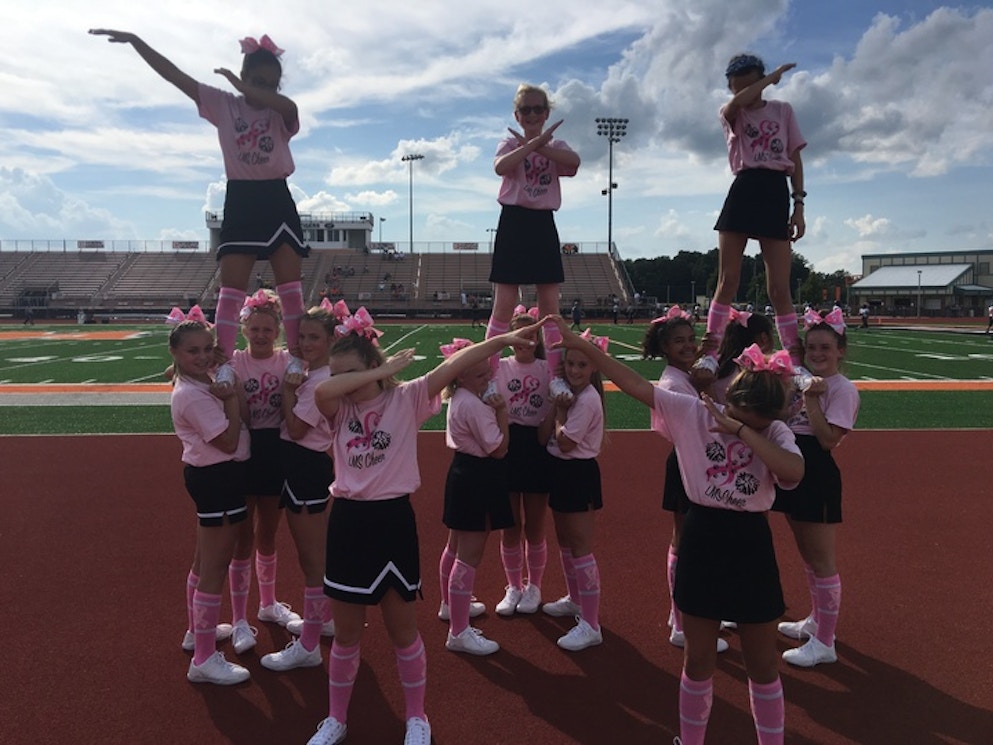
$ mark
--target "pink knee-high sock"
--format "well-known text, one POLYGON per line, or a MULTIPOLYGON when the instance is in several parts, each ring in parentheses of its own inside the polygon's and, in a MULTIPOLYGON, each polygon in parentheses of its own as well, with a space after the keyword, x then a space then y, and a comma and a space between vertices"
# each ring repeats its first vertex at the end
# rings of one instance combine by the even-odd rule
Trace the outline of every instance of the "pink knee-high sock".
POLYGON ((330 600, 324 593, 322 587, 304 587, 303 627, 301 631, 300 642, 306 650, 311 651, 320 643, 321 630, 330 600))
POLYGON ((537 543, 526 542, 526 551, 525 556, 528 574, 528 584, 533 585, 540 588, 547 563, 547 542, 543 539, 537 543))
POLYGON ((245 291, 231 287, 221 287, 215 312, 215 326, 216 341, 219 348, 230 358, 235 350, 240 326, 239 321, 239 314, 244 303, 246 295, 245 291))
POLYGON ((712 302, 708 312, 706 328, 707 334, 715 340, 717 345, 708 355, 716 359, 718 356, 717 348, 722 340, 729 320, 731 307, 730 305, 712 302))
POLYGON ((426 688, 426 672, 427 664, 425 647, 419 634, 413 644, 406 648, 396 648, 396 657, 400 681, 404 691, 405 707, 405 720, 414 717, 425 719, 424 704, 426 688))
POLYGON ((682 745, 703 745, 713 700, 713 692, 712 677, 702 681, 695 681, 687 677, 684 670, 681 675, 679 698, 680 736, 682 745))
POLYGON ((553 377, 558 374, 558 369, 561 363, 563 353, 561 349, 554 348, 554 344, 562 340, 562 336, 557 326, 545 325, 542 330, 547 365, 550 375, 553 377))
POLYGON ((232 609, 232 621, 236 622, 246 619, 247 613, 247 605, 252 573, 252 563, 250 559, 233 559, 229 564, 229 586, 232 609))
POLYGON ((759 745, 781 745, 784 741, 785 719, 785 703, 781 681, 778 677, 774 682, 766 684, 759 684, 749 679, 749 695, 751 708, 759 745))
POLYGON ((509 586, 518 589, 522 589, 523 553, 521 544, 511 547, 501 543, 500 550, 501 558, 507 581, 509 586))
POLYGON ((335 639, 332 643, 328 664, 329 676, 329 716, 342 723, 347 722, 347 714, 355 680, 360 666, 360 645, 346 646, 342 645, 335 639))
POLYGON ((277 563, 277 553, 266 555, 256 551, 255 563, 258 585, 260 607, 267 607, 276 603, 275 590, 277 563))
POLYGON ((571 548, 564 547, 560 547, 560 558, 569 595, 573 602, 579 603, 579 590, 575 570, 573 564, 573 557, 571 548))
POLYGON ((287 349, 293 350, 298 346, 299 328, 300 320, 304 314, 302 283, 298 280, 280 284, 276 286, 276 291, 279 297, 282 310, 283 322, 287 349))
POLYGON ((194 615, 193 602, 195 593, 199 583, 199 576, 192 571, 192 568, 188 574, 186 586, 186 599, 188 615, 188 631, 193 632, 194 628, 194 615))
POLYGON ((819 641, 828 646, 834 644, 835 634, 840 608, 842 589, 840 575, 836 574, 830 577, 816 578, 816 587, 817 599, 816 603, 818 623, 816 636, 819 641))
POLYGON ((667 554, 667 572, 669 593, 671 608, 672 628, 674 632, 682 633, 682 623, 681 614, 675 604, 673 596, 678 555, 674 547, 670 543, 667 554))
POLYGON ((216 628, 220 617, 221 599, 220 594, 210 594, 196 590, 193 599, 194 618, 193 629, 195 637, 194 662, 197 666, 201 664, 216 652, 216 628))
POLYGON ((813 619, 814 623, 818 623, 817 600, 817 592, 816 585, 817 579, 813 569, 810 565, 805 564, 804 570, 808 588, 811 604, 811 608, 810 617, 813 619))
POLYGON ((451 573, 449 582, 450 614, 450 632, 456 636, 467 628, 469 624, 469 614, 476 569, 460 560, 456 560, 451 573))
POLYGON ((573 559, 573 563, 579 595, 580 614, 582 619, 588 623, 594 630, 599 630, 598 614, 601 590, 600 579, 597 563, 593 553, 573 559))
POLYGON ((790 353, 792 361, 796 365, 802 364, 803 358, 802 353, 797 353, 793 350, 799 345, 799 330, 797 317, 795 313, 791 313, 786 315, 776 315, 775 320, 775 325, 780 338, 781 346, 790 353))
MULTIPOLYGON (((505 333, 509 331, 509 321, 502 321, 498 320, 491 314, 485 333, 485 338, 488 339, 505 333)), ((491 370, 496 373, 501 355, 500 353, 492 355, 489 359, 491 370)))
POLYGON ((439 577, 442 601, 445 605, 450 605, 449 586, 450 576, 457 557, 456 553, 447 544, 441 555, 439 566, 439 577))

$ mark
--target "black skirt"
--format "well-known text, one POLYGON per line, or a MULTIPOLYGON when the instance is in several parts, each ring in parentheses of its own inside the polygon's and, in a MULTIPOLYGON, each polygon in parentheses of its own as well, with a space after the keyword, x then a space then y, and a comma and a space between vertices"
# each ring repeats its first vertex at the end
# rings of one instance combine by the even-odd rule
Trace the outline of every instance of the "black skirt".
POLYGON ((717 231, 744 234, 753 239, 765 238, 781 240, 789 240, 789 190, 785 172, 766 169, 748 169, 739 173, 732 184, 715 227, 717 231))
POLYGON ((776 489, 776 497, 772 510, 787 514, 794 521, 825 524, 833 524, 842 522, 842 483, 841 474, 830 450, 824 450, 813 435, 797 434, 795 438, 804 460, 805 472, 802 480, 794 490, 776 489))
POLYGON ((684 514, 688 511, 690 502, 680 472, 676 451, 673 448, 666 462, 666 468, 662 507, 666 511, 684 514))
POLYGON ((285 180, 235 180, 227 182, 224 210, 224 214, 217 253, 218 260, 227 254, 252 254, 259 260, 267 260, 284 243, 289 245, 302 257, 307 257, 311 248, 306 245, 300 218, 285 180))
POLYGON ((325 451, 315 451, 290 441, 280 439, 280 458, 285 479, 281 499, 281 506, 295 513, 300 513, 305 509, 310 514, 325 512, 330 498, 329 488, 334 479, 334 470, 332 458, 325 451))
POLYGON ((549 507, 553 512, 568 513, 575 513, 603 509, 601 475, 597 459, 564 459, 550 456, 551 467, 551 486, 549 494, 549 507))
POLYGON ((247 464, 243 461, 224 461, 216 464, 198 467, 187 464, 184 467, 184 482, 188 493, 195 503, 199 524, 203 526, 222 526, 226 517, 229 523, 241 522, 247 518, 247 464))
POLYGON ((256 496, 268 496, 279 497, 282 493, 284 478, 280 455, 280 432, 278 428, 250 429, 251 445, 251 456, 248 462, 248 489, 250 494, 256 496))
POLYGON ((550 489, 550 473, 552 456, 548 452, 545 446, 538 441, 538 428, 514 423, 509 425, 509 449, 504 459, 508 474, 509 490, 513 493, 547 494, 550 489))
POLYGON ((516 206, 504 205, 498 222, 489 281, 493 283, 521 285, 561 284, 564 280, 559 236, 555 225, 553 210, 534 210, 516 206))
POLYGON ((510 503, 506 464, 503 459, 478 457, 455 451, 446 480, 444 501, 443 524, 452 530, 469 531, 497 530, 512 527, 515 523, 510 503))

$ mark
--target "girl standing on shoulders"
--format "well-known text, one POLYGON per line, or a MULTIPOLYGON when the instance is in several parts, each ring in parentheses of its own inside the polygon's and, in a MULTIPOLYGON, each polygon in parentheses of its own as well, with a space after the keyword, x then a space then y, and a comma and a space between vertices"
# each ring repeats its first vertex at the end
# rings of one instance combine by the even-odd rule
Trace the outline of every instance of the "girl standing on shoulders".
POLYGON ((791 432, 780 419, 786 409, 792 365, 785 351, 766 358, 756 346, 749 347, 738 362, 744 368, 727 389, 728 404, 722 408, 704 393, 700 399, 655 387, 634 371, 568 331, 564 321, 558 319, 566 350, 580 349, 600 372, 627 394, 650 407, 671 433, 690 504, 683 524, 674 591, 675 604, 683 614, 685 645, 679 700, 681 745, 703 745, 713 697, 712 677, 716 666, 716 646, 722 618, 738 622, 756 732, 760 745, 780 745, 784 737, 785 705, 778 669, 776 625, 785 608, 767 515, 775 496, 775 485, 793 489, 803 476, 804 463, 791 432))
MULTIPOLYGON (((286 341, 293 349, 297 342, 299 323, 304 310, 301 280, 301 263, 310 251, 304 240, 299 216, 285 180, 295 171, 288 141, 300 130, 296 103, 279 92, 282 69, 279 59, 283 52, 265 35, 258 41, 248 36, 239 43, 244 56, 240 76, 225 68, 214 69, 237 91, 237 95, 200 83, 182 71, 133 33, 104 29, 90 29, 90 34, 107 36, 110 42, 130 44, 152 69, 196 103, 200 116, 216 126, 227 178, 223 220, 217 254, 220 265, 220 291, 216 310, 217 344, 226 357, 233 355, 239 327, 238 318, 256 260, 268 260, 272 267, 281 304, 286 341)), ((217 373, 218 382, 233 384, 233 369, 223 365, 217 373)), ((303 371, 302 362, 294 361, 294 372, 303 371)))
MULTIPOLYGON (((444 391, 449 400, 447 413, 446 444, 454 453, 445 483, 444 523, 449 529, 449 538, 441 560, 443 570, 448 556, 455 555, 447 577, 447 594, 450 613, 450 626, 446 644, 447 650, 487 656, 499 650, 499 644, 486 638, 481 631, 470 626, 470 614, 475 573, 484 553, 489 531, 514 525, 508 493, 506 464, 504 460, 509 444, 507 407, 499 393, 484 403, 481 398, 492 376, 489 360, 483 359, 458 375, 444 391)), ((468 339, 456 339, 440 348, 446 359, 473 344, 468 339)))
MULTIPOLYGON (((578 625, 556 641, 559 647, 570 651, 577 651, 602 643, 602 633, 599 622, 600 580, 598 567, 593 551, 595 515, 603 507, 600 471, 596 458, 600 451, 605 431, 605 420, 602 378, 583 346, 572 349, 567 348, 563 357, 563 369, 571 394, 555 396, 553 408, 541 424, 539 437, 546 445, 551 458, 549 506, 552 512, 568 594, 556 601, 543 605, 543 612, 554 617, 575 616, 578 625)), ((588 329, 584 334, 584 344, 605 351, 608 341, 606 337, 592 337, 588 329)), ((564 322, 556 315, 560 332, 567 330, 564 322)))
POLYGON ((755 343, 765 355, 775 352, 775 334, 772 322, 763 314, 740 311, 732 307, 729 316, 728 322, 718 349, 718 363, 717 378, 710 387, 709 392, 715 401, 722 405, 726 403, 726 391, 731 382, 741 370, 736 361, 745 349, 755 343))
POLYGON ((329 525, 324 587, 331 599, 336 626, 329 663, 329 716, 322 721, 308 745, 333 745, 345 739, 348 707, 360 661, 360 645, 368 606, 380 606, 387 632, 394 646, 406 707, 406 745, 429 744, 431 730, 423 709, 426 686, 426 656, 413 603, 421 587, 417 529, 409 495, 421 485, 417 459, 417 432, 421 424, 440 410, 440 394, 450 382, 470 368, 512 343, 533 341, 534 328, 503 335, 458 351, 424 376, 400 384, 393 377, 410 364, 415 350, 407 348, 387 360, 380 351, 372 319, 362 309, 339 327, 340 336, 331 351, 331 377, 317 388, 317 404, 331 426, 334 457, 337 467, 329 525))
POLYGON ((804 563, 812 610, 807 617, 799 621, 779 623, 779 632, 793 639, 809 638, 803 646, 783 652, 783 659, 793 665, 805 667, 837 661, 834 642, 841 601, 841 582, 836 563, 836 527, 841 523, 842 480, 832 452, 855 425, 860 403, 857 388, 838 370, 847 350, 846 327, 842 312, 837 309, 823 318, 813 310, 805 316, 805 346, 807 367, 815 377, 809 388, 802 393, 802 408, 788 421, 807 464, 805 477, 793 492, 778 492, 774 510, 785 512, 804 563))
POLYGON ((193 655, 187 674, 189 681, 229 685, 246 681, 250 675, 248 669, 229 662, 216 648, 223 585, 239 534, 239 523, 249 515, 245 496, 247 492, 246 463, 250 455, 249 434, 243 420, 243 401, 234 387, 216 384, 208 372, 216 364, 213 334, 204 320, 185 320, 175 317, 175 310, 171 318, 179 323, 170 331, 169 346, 174 372, 170 407, 175 431, 183 445, 184 481, 188 492, 196 505, 198 524, 195 556, 187 583, 189 626, 183 646, 189 649, 191 640, 193 655))

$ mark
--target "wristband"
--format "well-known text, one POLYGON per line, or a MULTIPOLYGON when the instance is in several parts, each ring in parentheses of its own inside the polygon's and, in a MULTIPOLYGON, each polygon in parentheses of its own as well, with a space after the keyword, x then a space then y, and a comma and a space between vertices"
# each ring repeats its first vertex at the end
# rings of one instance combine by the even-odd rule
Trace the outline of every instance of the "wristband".
POLYGON ((803 190, 792 192, 791 197, 795 200, 801 201, 807 196, 807 192, 803 190))
POLYGON ((794 202, 794 206, 798 205, 803 206, 804 204, 804 200, 800 199, 795 199, 794 202))
POLYGON ((740 434, 743 429, 746 425, 747 424, 743 423, 739 426, 739 428, 736 432, 735 436, 740 438, 740 434))

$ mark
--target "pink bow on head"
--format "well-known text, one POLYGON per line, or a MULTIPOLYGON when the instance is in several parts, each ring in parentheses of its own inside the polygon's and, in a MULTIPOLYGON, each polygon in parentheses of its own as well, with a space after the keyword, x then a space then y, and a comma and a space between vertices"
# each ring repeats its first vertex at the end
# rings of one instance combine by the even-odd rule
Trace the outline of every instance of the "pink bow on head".
POLYGON ((834 331, 840 335, 845 335, 846 327, 842 310, 839 308, 834 308, 829 313, 822 317, 812 311, 804 316, 805 331, 819 324, 826 324, 831 327, 834 331), (815 316, 817 319, 812 322, 808 322, 808 316, 815 316))
POLYGON ((325 295, 322 299, 318 307, 322 310, 326 310, 329 314, 333 314, 334 305, 325 295))
POLYGON ((591 343, 606 354, 609 341, 609 337, 599 337, 593 336, 590 328, 587 328, 580 336, 580 337, 591 343))
POLYGON ((351 333, 366 337, 378 346, 377 338, 384 333, 374 328, 372 317, 363 305, 354 314, 344 319, 341 324, 336 327, 335 331, 340 336, 344 336, 351 333))
POLYGON ((180 308, 174 306, 166 318, 166 323, 173 325, 177 325, 185 321, 194 321, 202 323, 208 327, 212 327, 211 326, 199 305, 195 305, 191 307, 189 312, 184 314, 180 308))
POLYGON ((672 306, 668 311, 668 312, 650 321, 652 325, 678 319, 689 320, 693 317, 687 312, 682 310, 678 304, 672 306))
POLYGON ((264 289, 260 288, 255 294, 246 297, 242 308, 239 315, 241 321, 244 322, 251 314, 255 310, 266 308, 276 309, 276 302, 274 298, 267 293, 264 289))
POLYGON ((513 314, 515 316, 519 315, 526 314, 537 320, 539 316, 539 309, 535 307, 528 309, 522 304, 518 304, 514 309, 513 314))
POLYGON ((729 314, 729 323, 737 322, 740 325, 747 328, 748 322, 752 314, 751 312, 745 311, 740 311, 732 307, 729 314))
POLYGON ((767 357, 758 345, 753 343, 743 351, 739 357, 735 358, 734 362, 744 369, 753 372, 766 371, 771 372, 780 377, 786 377, 794 375, 794 368, 788 352, 784 350, 780 350, 767 357))
POLYGON ((348 307, 344 300, 340 298, 334 305, 331 311, 333 315, 339 322, 343 321, 351 315, 348 307))
POLYGON ((247 37, 239 41, 242 54, 250 54, 262 49, 270 52, 277 58, 281 56, 284 51, 275 44, 268 35, 264 35, 258 40, 252 37, 247 37))
POLYGON ((468 339, 462 338, 453 338, 451 343, 441 345, 440 350, 444 358, 446 359, 462 349, 472 345, 474 342, 468 339))

